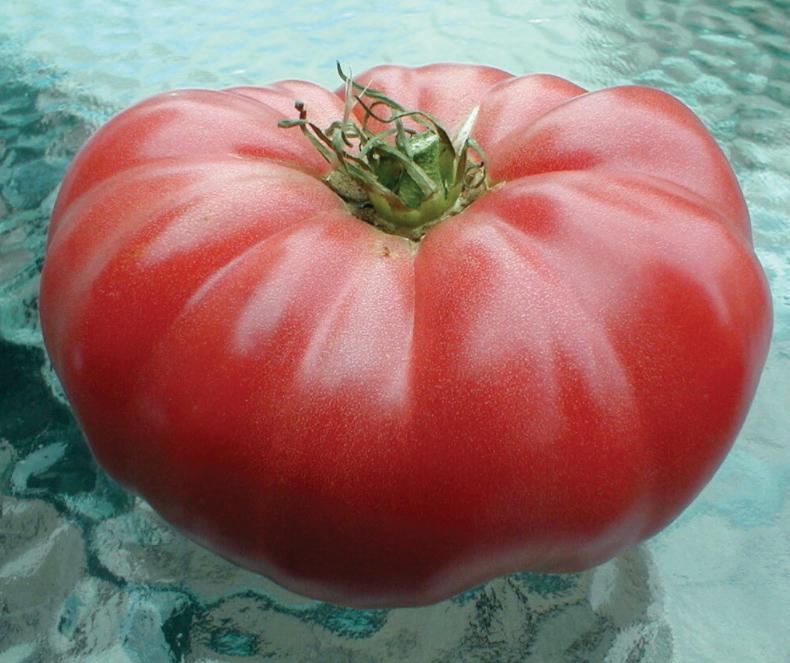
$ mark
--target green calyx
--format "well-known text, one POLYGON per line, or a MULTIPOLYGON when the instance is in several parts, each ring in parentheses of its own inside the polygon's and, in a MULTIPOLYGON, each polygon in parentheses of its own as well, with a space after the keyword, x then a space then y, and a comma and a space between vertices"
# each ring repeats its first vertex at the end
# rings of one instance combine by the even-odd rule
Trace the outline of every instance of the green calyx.
POLYGON ((345 105, 343 117, 323 130, 308 120, 306 107, 301 101, 294 102, 300 118, 293 120, 281 120, 278 125, 284 128, 298 126, 334 169, 323 180, 345 200, 355 215, 392 233, 418 240, 431 225, 463 209, 488 188, 483 152, 470 136, 478 112, 475 108, 454 138, 430 115, 421 111, 410 111, 377 91, 361 85, 345 74, 338 64, 338 72, 345 84, 345 105), (364 110, 361 123, 351 111, 356 103, 364 110), (374 119, 385 128, 375 133, 367 125, 374 119), (405 119, 412 120, 412 126, 406 126, 405 119), (379 114, 385 108, 386 115, 379 114))

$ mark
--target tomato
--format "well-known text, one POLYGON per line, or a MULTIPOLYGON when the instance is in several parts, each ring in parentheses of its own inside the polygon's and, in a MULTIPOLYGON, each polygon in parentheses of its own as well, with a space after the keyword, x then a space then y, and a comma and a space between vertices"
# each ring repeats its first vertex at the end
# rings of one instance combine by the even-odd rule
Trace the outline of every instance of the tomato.
POLYGON ((743 423, 765 359, 772 325, 769 290, 753 250, 748 212, 732 169, 702 123, 679 100, 654 89, 627 86, 590 92, 555 76, 511 74, 483 66, 440 64, 416 68, 377 66, 334 93, 298 80, 222 91, 184 90, 157 95, 113 117, 86 143, 66 175, 52 215, 39 306, 47 351, 97 460, 114 479, 139 494, 185 535, 301 594, 357 607, 432 603, 492 577, 513 571, 570 572, 594 566, 661 530, 691 502, 719 466, 743 423), (359 151, 322 141, 346 120, 386 136, 368 144, 367 193, 327 185, 341 160, 351 174, 359 151), (454 152, 442 127, 462 130, 454 152), (366 94, 375 88, 396 106, 366 94))

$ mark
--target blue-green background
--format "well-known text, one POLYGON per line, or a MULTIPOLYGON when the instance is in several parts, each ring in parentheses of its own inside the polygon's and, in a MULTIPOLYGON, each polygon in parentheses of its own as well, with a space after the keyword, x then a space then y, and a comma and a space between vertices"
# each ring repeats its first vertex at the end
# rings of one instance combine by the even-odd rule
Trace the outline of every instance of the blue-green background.
POLYGON ((687 1, 675 0, 497 0, 444 2, 339 0, 325 3, 232 1, 192 2, 69 0, 0 2, 0 605, 0 663, 71 661, 155 663, 173 661, 551 661, 777 663, 790 662, 790 1, 782 0, 687 1), (702 117, 734 164, 752 214, 757 251, 772 285, 776 326, 769 359, 749 418, 730 456, 705 491, 673 525, 646 544, 593 571, 571 576, 512 575, 429 608, 358 612, 304 599, 240 570, 184 540, 159 521, 144 502, 121 491, 97 469, 53 379, 42 348, 35 303, 46 227, 56 188, 70 159, 96 126, 125 105, 166 88, 189 86, 224 87, 298 77, 335 87, 335 59, 360 71, 377 63, 481 62, 519 73, 539 71, 562 75, 590 88, 633 82, 658 86, 678 96, 702 117))

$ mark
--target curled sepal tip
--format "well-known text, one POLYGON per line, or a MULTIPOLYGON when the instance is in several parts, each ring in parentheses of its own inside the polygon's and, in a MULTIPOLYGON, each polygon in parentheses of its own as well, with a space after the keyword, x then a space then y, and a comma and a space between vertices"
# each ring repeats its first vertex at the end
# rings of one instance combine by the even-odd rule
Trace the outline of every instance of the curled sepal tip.
POLYGON ((419 239, 428 227, 446 216, 460 211, 487 188, 484 153, 471 137, 478 109, 473 109, 453 139, 434 116, 419 110, 409 110, 369 85, 363 86, 344 72, 338 62, 337 69, 345 88, 344 115, 323 130, 308 120, 305 104, 301 101, 294 102, 299 118, 282 120, 277 124, 284 128, 298 127, 334 169, 323 180, 344 199, 358 216, 393 233, 419 239), (378 122, 379 130, 371 129, 371 121, 378 122))

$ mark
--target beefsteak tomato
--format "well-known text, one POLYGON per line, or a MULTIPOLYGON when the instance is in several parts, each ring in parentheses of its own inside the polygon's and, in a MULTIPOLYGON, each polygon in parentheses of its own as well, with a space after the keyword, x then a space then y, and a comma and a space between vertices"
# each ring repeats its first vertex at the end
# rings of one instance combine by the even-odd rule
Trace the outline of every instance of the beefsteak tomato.
POLYGON ((590 92, 550 75, 516 76, 485 66, 438 64, 415 68, 377 66, 334 93, 302 81, 215 91, 192 89, 159 94, 115 116, 88 141, 66 174, 52 215, 41 285, 40 308, 45 347, 100 466, 189 537, 297 592, 354 607, 431 603, 497 575, 520 570, 560 572, 590 568, 662 529, 688 505, 720 465, 744 420, 766 356, 772 322, 768 287, 752 246, 748 211, 729 162, 698 119, 679 100, 654 89, 628 86, 590 92))

